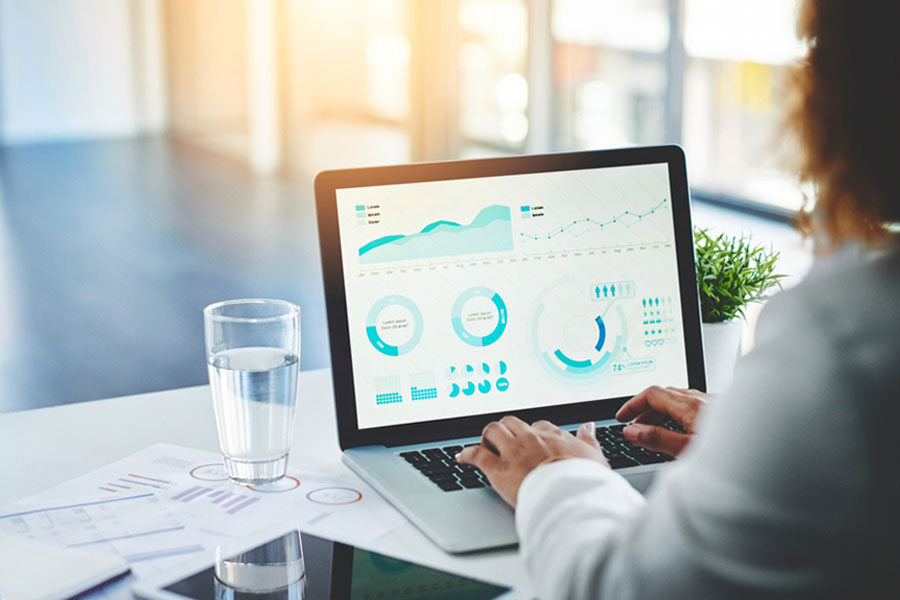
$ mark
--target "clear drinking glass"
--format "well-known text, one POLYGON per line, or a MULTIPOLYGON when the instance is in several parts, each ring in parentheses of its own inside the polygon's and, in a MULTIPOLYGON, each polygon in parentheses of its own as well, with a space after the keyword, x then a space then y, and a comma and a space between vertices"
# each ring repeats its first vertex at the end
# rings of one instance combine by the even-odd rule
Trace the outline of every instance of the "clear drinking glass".
POLYGON ((241 299, 216 303, 204 308, 206 355, 219 440, 227 473, 232 480, 244 484, 261 484, 276 481, 285 475, 294 425, 300 350, 300 307, 286 301, 265 299, 241 299))
POLYGON ((235 554, 229 552, 227 546, 217 548, 214 583, 216 599, 243 600, 303 600, 306 596, 306 575, 300 535, 296 530, 250 550, 235 554))

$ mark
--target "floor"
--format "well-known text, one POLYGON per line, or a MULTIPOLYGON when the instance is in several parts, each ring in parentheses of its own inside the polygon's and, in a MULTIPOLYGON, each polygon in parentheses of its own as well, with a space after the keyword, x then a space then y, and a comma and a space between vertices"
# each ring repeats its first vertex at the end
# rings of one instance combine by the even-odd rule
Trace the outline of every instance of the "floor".
POLYGON ((296 302, 302 307, 302 369, 328 366, 324 302, 311 186, 307 183, 253 178, 239 165, 163 139, 136 140, 24 146, 0 150, 0 412, 40 407, 206 383, 201 308, 216 300, 239 297, 276 297, 296 302))
MULTIPOLYGON (((11 147, 0 150, 0 412, 48 406, 206 383, 201 308, 220 299, 243 297, 280 297, 302 305, 302 369, 329 366, 327 331, 310 179, 254 178, 237 163, 163 138, 11 147)), ((792 274, 788 286, 808 270, 811 257, 797 234, 787 226, 700 204, 694 206, 694 222, 733 234, 752 232, 756 241, 770 242, 783 253, 782 271, 792 274)), ((749 313, 745 350, 752 346, 752 327, 758 310, 749 313)))

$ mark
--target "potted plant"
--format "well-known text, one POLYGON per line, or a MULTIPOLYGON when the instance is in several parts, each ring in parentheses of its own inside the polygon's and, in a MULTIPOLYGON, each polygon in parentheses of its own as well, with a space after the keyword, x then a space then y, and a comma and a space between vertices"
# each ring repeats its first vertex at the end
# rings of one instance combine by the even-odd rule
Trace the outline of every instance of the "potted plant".
POLYGON ((751 302, 764 300, 769 290, 782 287, 780 281, 785 275, 775 273, 775 267, 780 255, 771 248, 753 244, 749 236, 728 236, 724 234, 713 235, 706 228, 696 228, 694 234, 695 241, 697 276, 700 299, 708 391, 715 392, 723 391, 730 384, 735 364, 739 355, 744 325, 745 309, 751 302))

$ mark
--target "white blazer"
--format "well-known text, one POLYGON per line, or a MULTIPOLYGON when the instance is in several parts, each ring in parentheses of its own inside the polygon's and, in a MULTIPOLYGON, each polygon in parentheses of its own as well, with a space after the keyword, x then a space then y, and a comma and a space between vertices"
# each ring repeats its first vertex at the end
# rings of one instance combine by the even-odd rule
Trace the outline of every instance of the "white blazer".
POLYGON ((538 468, 525 479, 519 493, 516 521, 521 541, 520 551, 540 598, 811 598, 900 597, 900 460, 900 251, 893 251, 873 260, 854 260, 817 266, 801 284, 772 298, 759 319, 755 349, 739 363, 731 390, 710 403, 701 417, 699 431, 681 459, 660 476, 645 500, 615 472, 586 459, 561 460, 538 468))

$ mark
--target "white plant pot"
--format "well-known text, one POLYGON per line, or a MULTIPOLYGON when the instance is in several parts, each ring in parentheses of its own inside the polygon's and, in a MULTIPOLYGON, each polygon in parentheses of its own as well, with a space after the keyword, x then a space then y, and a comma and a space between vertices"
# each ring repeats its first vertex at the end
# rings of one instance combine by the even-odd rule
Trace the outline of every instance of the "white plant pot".
POLYGON ((715 323, 703 323, 702 328, 707 379, 707 392, 718 393, 725 391, 731 383, 736 362, 740 355, 742 338, 745 322, 741 319, 732 319, 727 321, 715 323))

